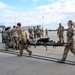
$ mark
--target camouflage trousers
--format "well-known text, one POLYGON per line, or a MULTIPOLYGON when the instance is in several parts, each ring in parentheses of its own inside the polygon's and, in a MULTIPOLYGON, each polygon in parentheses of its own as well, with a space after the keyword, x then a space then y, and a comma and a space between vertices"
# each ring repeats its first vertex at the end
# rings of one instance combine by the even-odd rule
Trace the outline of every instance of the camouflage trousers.
POLYGON ((40 38, 41 37, 40 33, 37 33, 37 38, 40 38))
POLYGON ((43 32, 41 32, 41 37, 43 37, 43 32))
POLYGON ((60 42, 64 42, 64 38, 63 34, 60 34, 58 35, 59 39, 60 42))
POLYGON ((5 38, 4 36, 5 45, 5 49, 8 49, 9 47, 9 39, 7 35, 5 38))
POLYGON ((29 54, 30 52, 30 50, 28 48, 27 43, 26 45, 23 41, 23 43, 19 43, 19 45, 20 55, 24 54, 23 53, 24 48, 29 54))
POLYGON ((67 57, 69 50, 75 55, 75 51, 74 44, 74 39, 72 38, 71 37, 68 41, 68 42, 65 47, 62 59, 63 60, 65 61, 67 57))
POLYGON ((34 34, 34 39, 36 39, 37 35, 38 34, 34 34))
POLYGON ((18 37, 12 37, 13 48, 16 49, 14 48, 18 49, 18 37))

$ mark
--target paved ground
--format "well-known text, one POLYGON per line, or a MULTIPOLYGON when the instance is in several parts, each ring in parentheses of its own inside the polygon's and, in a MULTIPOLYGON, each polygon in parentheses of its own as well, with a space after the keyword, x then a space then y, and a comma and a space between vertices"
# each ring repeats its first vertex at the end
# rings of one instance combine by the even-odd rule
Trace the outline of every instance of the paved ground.
POLYGON ((13 51, 13 49, 9 49, 9 51, 7 52, 4 51, 4 44, 1 43, 1 38, 0 41, 0 75, 75 75, 75 57, 70 51, 67 58, 67 64, 63 64, 57 63, 57 60, 62 58, 63 51, 64 47, 58 47, 54 49, 53 47, 48 47, 48 50, 46 51, 45 47, 40 46, 35 48, 33 47, 28 48, 33 51, 32 57, 28 57, 28 53, 24 50, 24 56, 22 57, 18 57, 17 55, 19 51, 13 51), (68 63, 69 62, 71 63, 68 63))

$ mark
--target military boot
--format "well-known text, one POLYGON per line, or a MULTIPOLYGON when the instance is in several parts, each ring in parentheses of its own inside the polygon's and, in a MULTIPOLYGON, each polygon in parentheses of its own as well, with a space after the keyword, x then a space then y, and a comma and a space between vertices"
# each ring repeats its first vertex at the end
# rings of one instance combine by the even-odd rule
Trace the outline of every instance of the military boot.
POLYGON ((58 60, 58 63, 65 63, 65 60, 61 59, 62 60, 58 60))
POLYGON ((29 52, 29 57, 31 57, 32 53, 32 51, 29 52))

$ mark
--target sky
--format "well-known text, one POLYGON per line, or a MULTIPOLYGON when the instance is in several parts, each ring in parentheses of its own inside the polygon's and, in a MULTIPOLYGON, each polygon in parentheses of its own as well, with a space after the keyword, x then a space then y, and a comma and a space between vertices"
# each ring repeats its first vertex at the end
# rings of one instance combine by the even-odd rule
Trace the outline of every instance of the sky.
POLYGON ((59 23, 63 23, 61 24, 65 27, 63 28, 67 28, 67 24, 68 20, 73 20, 75 23, 75 16, 74 18, 75 14, 75 0, 0 0, 0 24, 3 24, 7 26, 11 26, 15 25, 19 22, 23 25, 21 26, 26 26, 37 25, 41 25, 41 27, 50 29, 57 29, 59 25, 59 23))

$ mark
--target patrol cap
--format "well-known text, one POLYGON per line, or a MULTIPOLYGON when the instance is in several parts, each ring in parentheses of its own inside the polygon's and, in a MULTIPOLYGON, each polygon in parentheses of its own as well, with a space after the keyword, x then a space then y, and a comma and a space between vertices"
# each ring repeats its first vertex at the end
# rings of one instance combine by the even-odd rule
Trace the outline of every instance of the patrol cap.
POLYGON ((21 26, 21 23, 17 23, 17 26, 21 26))

